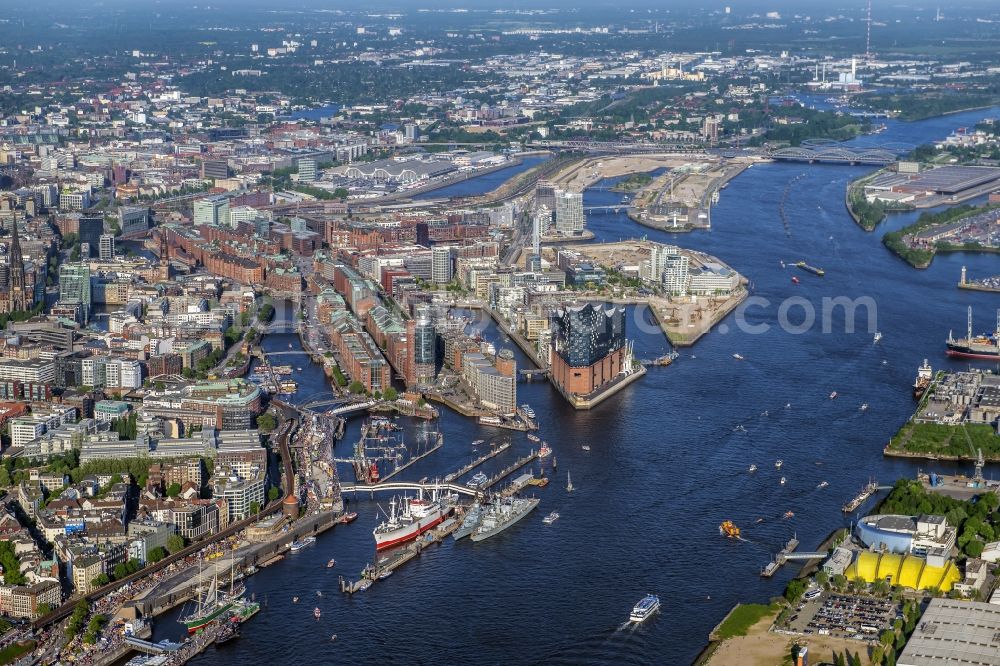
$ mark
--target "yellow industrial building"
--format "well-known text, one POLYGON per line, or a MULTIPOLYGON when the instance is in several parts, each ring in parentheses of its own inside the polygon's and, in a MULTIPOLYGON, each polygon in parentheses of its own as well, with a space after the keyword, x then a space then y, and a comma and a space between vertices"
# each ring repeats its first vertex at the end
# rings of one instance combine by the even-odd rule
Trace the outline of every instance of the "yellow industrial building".
POLYGON ((955 583, 961 581, 961 576, 953 561, 949 560, 944 566, 930 566, 923 557, 886 552, 884 553, 865 551, 860 553, 844 574, 850 580, 861 580, 867 583, 885 580, 891 584, 914 589, 923 589, 936 588, 943 593, 949 592, 955 583))

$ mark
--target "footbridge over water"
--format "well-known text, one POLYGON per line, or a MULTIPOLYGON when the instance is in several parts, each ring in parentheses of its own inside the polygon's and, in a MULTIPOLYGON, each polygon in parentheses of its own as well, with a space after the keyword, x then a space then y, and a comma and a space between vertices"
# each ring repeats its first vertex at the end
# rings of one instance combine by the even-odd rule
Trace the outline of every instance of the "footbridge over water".
POLYGON ((153 655, 158 655, 175 652, 183 645, 175 643, 167 641, 162 641, 158 643, 154 643, 134 636, 127 636, 124 642, 137 651, 153 655))
POLYGON ((779 553, 775 558, 778 563, 783 563, 787 561, 803 561, 815 559, 824 559, 829 556, 829 552, 797 552, 795 553, 779 553))
POLYGON ((435 490, 445 490, 469 496, 476 496, 480 494, 479 490, 461 484, 451 483, 428 483, 406 482, 386 482, 375 484, 341 483, 341 492, 381 492, 420 491, 431 492, 435 490))

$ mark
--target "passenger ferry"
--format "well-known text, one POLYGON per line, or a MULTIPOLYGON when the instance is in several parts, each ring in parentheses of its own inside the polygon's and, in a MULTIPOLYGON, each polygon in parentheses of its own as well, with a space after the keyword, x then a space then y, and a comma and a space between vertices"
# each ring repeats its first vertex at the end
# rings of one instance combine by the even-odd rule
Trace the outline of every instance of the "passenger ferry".
POLYGON ((660 607, 660 601, 657 595, 648 595, 635 605, 630 615, 630 621, 636 623, 642 623, 658 611, 660 607))
POLYGON ((486 474, 482 472, 480 472, 471 477, 468 483, 468 487, 476 488, 480 487, 486 484, 489 480, 486 474))
POLYGON ((291 552, 297 552, 301 550, 307 546, 312 544, 316 542, 316 537, 310 536, 299 541, 295 541, 291 544, 290 548, 291 552))

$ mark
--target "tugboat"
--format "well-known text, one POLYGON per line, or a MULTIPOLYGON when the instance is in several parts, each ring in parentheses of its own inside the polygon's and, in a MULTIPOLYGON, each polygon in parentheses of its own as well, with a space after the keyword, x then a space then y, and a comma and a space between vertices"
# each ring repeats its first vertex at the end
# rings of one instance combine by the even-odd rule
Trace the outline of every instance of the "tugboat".
POLYGON ((740 536, 740 530, 731 520, 725 520, 720 524, 719 529, 720 534, 727 537, 738 539, 740 536))
POLYGON ((655 595, 650 594, 643 598, 640 602, 635 605, 630 614, 630 621, 637 624, 642 623, 658 611, 660 607, 660 599, 655 595))
POLYGON ((543 458, 547 457, 552 454, 552 449, 548 446, 547 442, 543 441, 539 450, 538 455, 539 458, 543 458))
POLYGON ((913 397, 919 401, 925 393, 931 383, 933 372, 928 360, 924 359, 923 365, 918 368, 918 374, 913 386, 913 397))

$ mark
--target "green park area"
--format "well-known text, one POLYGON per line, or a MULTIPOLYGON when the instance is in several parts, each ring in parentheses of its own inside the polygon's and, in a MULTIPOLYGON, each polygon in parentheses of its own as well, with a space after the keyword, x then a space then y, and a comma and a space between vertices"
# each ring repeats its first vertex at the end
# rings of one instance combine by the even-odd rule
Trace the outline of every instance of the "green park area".
POLYGON ((996 434, 992 426, 985 424, 971 424, 953 425, 933 423, 915 423, 911 421, 905 424, 890 441, 889 450, 931 457, 954 457, 974 460, 980 448, 986 459, 1000 460, 1000 438, 996 434))

